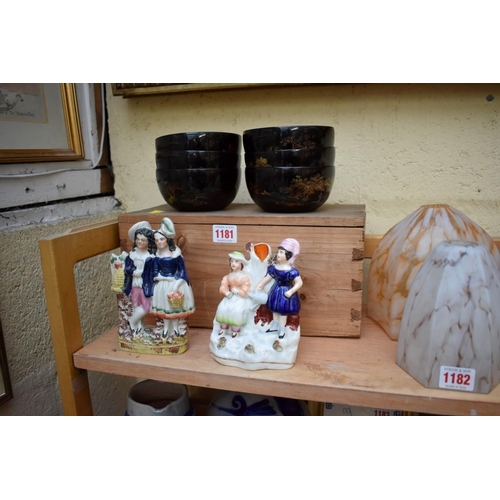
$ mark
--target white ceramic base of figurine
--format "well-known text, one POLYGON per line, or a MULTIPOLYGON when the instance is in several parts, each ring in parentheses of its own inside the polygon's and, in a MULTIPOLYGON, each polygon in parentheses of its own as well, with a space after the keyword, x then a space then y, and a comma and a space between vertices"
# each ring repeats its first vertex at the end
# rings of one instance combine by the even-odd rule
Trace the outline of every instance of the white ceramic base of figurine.
POLYGON ((163 331, 164 327, 163 319, 156 318, 149 314, 144 317, 143 326, 140 331, 132 331, 128 319, 130 315, 132 308, 130 297, 123 293, 117 295, 119 314, 118 337, 118 343, 121 350, 146 354, 175 355, 182 354, 188 350, 189 346, 188 335, 188 318, 182 318, 178 320, 177 328, 179 335, 166 337, 163 331))
MULTIPOLYGON (((137 336, 131 341, 119 339, 119 346, 120 350, 146 354, 173 355, 182 354, 188 350, 189 346, 188 336, 184 336, 176 337, 167 341, 157 341, 143 340, 143 337, 137 336)), ((148 331, 145 335, 149 335, 148 331)))
POLYGON ((218 362, 224 365, 237 367, 247 370, 276 369, 288 369, 293 367, 296 359, 300 337, 300 327, 293 329, 287 325, 284 338, 278 339, 278 332, 265 332, 270 328, 270 323, 256 325, 248 324, 233 339, 230 328, 225 335, 219 335, 220 327, 218 322, 214 320, 214 328, 210 337, 209 347, 212 357, 218 362))

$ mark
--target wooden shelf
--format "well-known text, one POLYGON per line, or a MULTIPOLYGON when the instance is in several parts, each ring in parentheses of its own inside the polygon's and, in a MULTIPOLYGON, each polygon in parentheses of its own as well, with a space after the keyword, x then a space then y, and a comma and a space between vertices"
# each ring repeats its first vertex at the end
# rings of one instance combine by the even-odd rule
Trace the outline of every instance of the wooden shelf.
POLYGON ((301 337, 296 364, 290 370, 269 370, 249 371, 218 364, 210 355, 208 345, 210 331, 206 329, 191 329, 189 333, 190 349, 180 356, 163 356, 139 354, 119 350, 116 329, 111 330, 74 354, 74 365, 78 368, 107 373, 147 378, 207 388, 228 390, 322 402, 331 402, 349 405, 447 415, 500 415, 500 385, 487 395, 440 389, 428 389, 422 386, 395 363, 397 342, 391 341, 379 325, 369 318, 363 316, 360 339, 301 337))
MULTIPOLYGON (((500 384, 488 395, 425 388, 395 364, 397 343, 392 341, 378 325, 367 317, 362 317, 360 338, 301 337, 296 364, 289 370, 248 371, 219 364, 210 355, 208 345, 210 329, 189 329, 190 349, 180 356, 160 356, 132 353, 119 350, 116 329, 110 331, 84 347, 79 316, 74 269, 75 263, 120 247, 119 222, 115 220, 74 229, 64 234, 42 239, 39 243, 48 311, 63 409, 66 415, 93 415, 87 370, 168 381, 197 387, 238 391, 347 405, 446 415, 500 415, 500 384)), ((370 258, 380 237, 366 236, 364 258, 370 258)), ((310 215, 308 223, 313 224, 315 215, 310 215)), ((495 238, 496 243, 500 248, 500 238, 495 238)))

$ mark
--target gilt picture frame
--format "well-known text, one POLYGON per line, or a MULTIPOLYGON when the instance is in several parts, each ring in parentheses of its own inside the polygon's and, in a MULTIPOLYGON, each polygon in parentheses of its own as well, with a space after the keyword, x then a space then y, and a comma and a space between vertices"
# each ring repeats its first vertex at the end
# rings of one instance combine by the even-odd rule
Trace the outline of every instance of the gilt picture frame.
POLYGON ((13 398, 12 388, 9 373, 4 342, 2 329, 1 322, 0 325, 0 406, 13 398))
POLYGON ((84 151, 75 83, 0 83, 0 163, 21 163, 78 160, 84 158, 84 151))
POLYGON ((250 89, 254 88, 301 85, 306 84, 284 83, 112 83, 111 86, 113 96, 120 96, 125 98, 145 96, 150 96, 168 94, 173 94, 191 92, 201 92, 227 90, 250 89))

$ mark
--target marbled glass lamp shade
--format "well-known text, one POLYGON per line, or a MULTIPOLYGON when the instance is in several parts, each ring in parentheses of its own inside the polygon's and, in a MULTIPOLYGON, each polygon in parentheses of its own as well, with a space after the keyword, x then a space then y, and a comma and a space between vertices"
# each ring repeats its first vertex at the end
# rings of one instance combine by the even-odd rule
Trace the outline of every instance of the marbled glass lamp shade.
POLYGON ((500 269, 489 250, 481 244, 464 241, 448 241, 441 243, 433 249, 419 270, 411 287, 403 314, 398 342, 396 363, 425 387, 462 390, 488 394, 500 381, 500 269))
POLYGON ((415 276, 431 250, 443 241, 454 240, 474 241, 483 244, 491 253, 500 267, 500 253, 489 235, 478 225, 460 211, 447 205, 424 205, 398 223, 386 233, 379 243, 373 255, 368 276, 367 312, 368 316, 378 322, 393 341, 398 339, 401 321, 407 297, 415 276))

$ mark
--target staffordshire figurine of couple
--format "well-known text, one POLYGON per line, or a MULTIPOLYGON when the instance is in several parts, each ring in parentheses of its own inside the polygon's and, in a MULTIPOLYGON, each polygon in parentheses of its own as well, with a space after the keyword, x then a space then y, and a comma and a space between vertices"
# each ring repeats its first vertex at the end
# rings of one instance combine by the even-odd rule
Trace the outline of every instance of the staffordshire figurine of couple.
POLYGON ((295 361, 300 337, 300 300, 298 292, 303 284, 299 271, 294 267, 294 262, 300 252, 300 244, 296 239, 286 238, 277 248, 276 254, 272 256, 270 247, 267 243, 247 244, 248 259, 243 253, 236 251, 228 254, 230 271, 222 280, 219 291, 223 297, 217 309, 209 344, 212 357, 221 364, 238 367, 249 370, 268 369, 286 369, 292 367, 295 361))
POLYGON ((119 314, 118 335, 121 349, 137 352, 167 354, 180 354, 188 350, 187 319, 195 310, 194 298, 181 249, 174 243, 175 229, 173 222, 168 218, 163 218, 159 229, 153 230, 147 221, 138 222, 130 228, 128 235, 133 244, 133 250, 128 254, 123 251, 120 255, 112 254, 110 260, 112 275, 112 289, 117 295, 119 314), (149 314, 152 319, 149 325, 146 321, 149 314))

